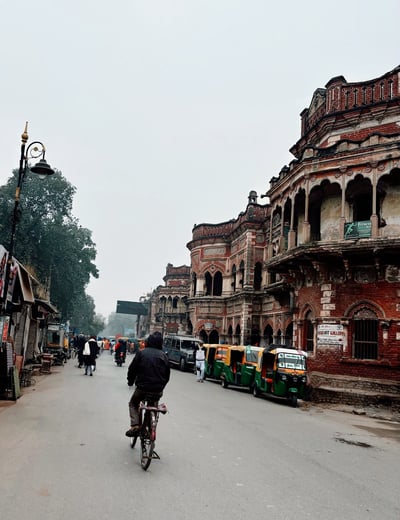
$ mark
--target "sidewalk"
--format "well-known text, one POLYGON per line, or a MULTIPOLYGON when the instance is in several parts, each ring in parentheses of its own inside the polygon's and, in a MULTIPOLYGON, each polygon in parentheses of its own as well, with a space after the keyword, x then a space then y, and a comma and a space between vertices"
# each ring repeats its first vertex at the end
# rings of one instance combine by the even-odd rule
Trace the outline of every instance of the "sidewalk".
POLYGON ((303 408, 328 409, 340 412, 361 416, 366 416, 373 419, 400 423, 400 412, 392 410, 391 408, 382 406, 355 406, 337 403, 314 403, 310 401, 302 403, 303 408))
MULTIPOLYGON (((57 378, 60 374, 66 367, 58 366, 53 366, 50 373, 35 372, 32 378, 34 382, 29 386, 20 386, 21 396, 15 401, 12 399, 0 399, 0 413, 4 410, 18 404, 18 402, 24 399, 24 396, 28 395, 33 392, 37 391, 40 386, 49 378, 57 378)), ((74 362, 72 359, 67 362, 72 365, 74 362)))

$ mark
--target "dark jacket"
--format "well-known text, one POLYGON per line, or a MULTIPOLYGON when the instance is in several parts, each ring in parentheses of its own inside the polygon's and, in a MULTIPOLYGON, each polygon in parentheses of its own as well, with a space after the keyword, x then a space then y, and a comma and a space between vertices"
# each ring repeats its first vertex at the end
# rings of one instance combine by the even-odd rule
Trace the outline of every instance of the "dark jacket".
POLYGON ((122 352, 126 353, 127 349, 127 346, 125 341, 118 340, 118 341, 115 346, 114 350, 117 354, 117 352, 120 354, 122 352))
POLYGON ((127 377, 129 386, 136 384, 136 387, 147 392, 157 393, 161 393, 168 382, 170 377, 170 369, 168 359, 165 353, 157 348, 147 347, 137 352, 128 369, 127 377))
POLYGON ((82 356, 84 357, 84 361, 86 365, 94 365, 99 351, 99 348, 96 340, 92 338, 91 338, 87 341, 89 342, 90 350, 90 356, 82 356))

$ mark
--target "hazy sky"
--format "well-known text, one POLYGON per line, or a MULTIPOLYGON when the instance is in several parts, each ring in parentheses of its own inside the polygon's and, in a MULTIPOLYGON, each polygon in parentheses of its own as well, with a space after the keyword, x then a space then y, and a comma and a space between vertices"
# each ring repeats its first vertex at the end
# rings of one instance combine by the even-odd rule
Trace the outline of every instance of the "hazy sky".
POLYGON ((98 253, 96 263, 101 277, 91 282, 87 292, 95 298, 96 311, 106 316, 115 310, 117 300, 135 301, 162 283, 167 263, 177 266, 191 263, 187 247, 194 224, 223 222, 235 218, 245 209, 249 190, 266 193, 270 178, 293 159, 288 149, 300 138, 300 111, 309 106, 314 90, 323 87, 334 76, 343 75, 348 82, 370 80, 400 65, 399 0, 337 0, 333 2, 310 1, 228 0, 0 0, 0 144, 0 184, 4 184, 19 161, 20 137, 27 119, 30 139, 45 142, 47 161, 77 188, 73 211, 82 226, 92 230, 98 253))

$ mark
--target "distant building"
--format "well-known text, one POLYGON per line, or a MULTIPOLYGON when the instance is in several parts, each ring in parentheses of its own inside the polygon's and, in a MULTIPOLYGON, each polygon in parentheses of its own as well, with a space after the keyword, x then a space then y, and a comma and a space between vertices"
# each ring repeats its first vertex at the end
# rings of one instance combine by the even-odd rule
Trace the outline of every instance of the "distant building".
POLYGON ((149 330, 151 332, 160 331, 162 334, 169 333, 187 334, 192 332, 192 326, 188 317, 187 306, 187 298, 189 294, 190 286, 190 267, 183 265, 178 267, 168 264, 166 268, 166 273, 163 279, 165 283, 165 286, 159 285, 153 292, 150 297, 149 330))

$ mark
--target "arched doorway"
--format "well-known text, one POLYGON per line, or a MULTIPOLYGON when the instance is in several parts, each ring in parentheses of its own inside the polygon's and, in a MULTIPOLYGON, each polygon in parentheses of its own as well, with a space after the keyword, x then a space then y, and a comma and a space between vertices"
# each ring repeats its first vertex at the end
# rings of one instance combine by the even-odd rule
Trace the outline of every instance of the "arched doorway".
POLYGON ((260 331, 258 328, 254 327, 251 332, 250 344, 253 345, 260 345, 261 336, 260 335, 260 331))
POLYGON ((209 335, 209 343, 212 344, 219 344, 219 335, 218 333, 215 329, 211 331, 209 335))
POLYGON ((271 326, 272 325, 267 325, 264 330, 263 337, 266 346, 267 346, 273 343, 273 330, 271 326))
POLYGON ((241 328, 239 324, 236 326, 234 340, 234 344, 235 344, 239 345, 241 340, 241 328))
POLYGON ((286 346, 290 347, 293 346, 293 322, 292 322, 286 327, 285 342, 286 346))
POLYGON ((233 338, 233 330, 231 324, 228 328, 228 332, 227 339, 228 344, 232 344, 233 338))
POLYGON ((199 334, 199 336, 202 342, 204 343, 208 343, 208 338, 207 334, 205 330, 201 330, 199 334))

